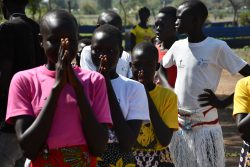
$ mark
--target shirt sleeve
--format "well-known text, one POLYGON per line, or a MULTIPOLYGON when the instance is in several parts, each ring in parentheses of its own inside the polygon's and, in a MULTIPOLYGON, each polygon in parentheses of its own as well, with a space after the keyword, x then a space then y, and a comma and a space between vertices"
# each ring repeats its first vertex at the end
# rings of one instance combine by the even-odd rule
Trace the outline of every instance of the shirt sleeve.
POLYGON ((247 79, 249 80, 250 78, 249 77, 241 79, 237 82, 235 90, 234 99, 233 115, 235 115, 241 113, 250 113, 250 96, 249 92, 250 90, 250 86, 248 82, 245 80, 247 79))
POLYGON ((92 60, 91 55, 91 50, 90 46, 85 46, 87 47, 84 47, 81 53, 80 60, 80 64, 81 68, 87 70, 96 71, 97 69, 92 60))
POLYGON ((103 123, 108 123, 112 124, 112 120, 111 116, 109 103, 107 94, 107 90, 105 80, 103 76, 99 75, 99 76, 97 79, 95 87, 95 94, 93 103, 92 108, 95 114, 97 121, 103 123))
POLYGON ((224 69, 225 69, 231 73, 231 74, 235 74, 239 72, 247 63, 248 62, 246 62, 235 54, 233 50, 224 42, 223 42, 218 55, 217 60, 218 64, 224 69))
POLYGON ((144 86, 142 84, 138 83, 132 85, 133 91, 132 90, 128 96, 129 103, 128 114, 126 120, 142 120, 146 121, 150 120, 149 113, 148 102, 147 97, 144 86))
POLYGON ((24 115, 29 115, 35 117, 35 115, 31 104, 30 97, 30 91, 29 87, 30 87, 27 79, 25 79, 21 73, 16 73, 12 79, 9 90, 8 103, 6 118, 6 122, 12 124, 13 124, 13 117, 24 115))
POLYGON ((162 64, 164 68, 168 68, 174 65, 175 65, 174 58, 174 53, 173 55, 174 51, 174 46, 175 48, 174 43, 172 46, 166 53, 163 57, 162 60, 162 64))

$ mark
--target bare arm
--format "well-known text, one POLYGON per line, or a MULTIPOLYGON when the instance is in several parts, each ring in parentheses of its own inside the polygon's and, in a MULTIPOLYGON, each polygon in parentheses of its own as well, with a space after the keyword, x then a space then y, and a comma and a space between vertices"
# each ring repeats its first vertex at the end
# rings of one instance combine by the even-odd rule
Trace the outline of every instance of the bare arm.
POLYGON ((235 118, 236 120, 236 124, 238 129, 241 134, 242 139, 249 143, 250 143, 250 130, 249 132, 250 124, 250 114, 236 114, 235 118))
MULTIPOLYGON (((204 89, 205 93, 201 94, 198 98, 198 101, 205 102, 199 105, 202 106, 206 106, 210 105, 215 107, 218 108, 224 108, 233 103, 233 101, 234 93, 229 96, 226 98, 222 100, 221 100, 209 89, 204 89)), ((250 75, 250 67, 248 64, 242 68, 239 72, 241 75, 245 76, 245 77, 250 75)))
POLYGON ((136 44, 136 36, 134 34, 130 33, 130 44, 131 52, 136 44))
POLYGON ((139 132, 142 122, 141 120, 134 120, 126 121, 124 117, 119 103, 117 99, 111 83, 109 74, 106 67, 107 63, 107 59, 106 57, 101 55, 100 60, 101 58, 100 69, 99 67, 99 72, 103 74, 105 78, 107 87, 109 101, 113 123, 113 128, 117 137, 119 141, 120 146, 124 151, 128 151, 131 149, 135 142, 139 133, 139 132))
POLYGON ((150 112, 150 119, 153 125, 155 134, 156 134, 157 139, 158 139, 162 146, 166 146, 170 143, 173 133, 173 129, 169 128, 164 122, 159 114, 159 113, 156 108, 149 94, 147 93, 149 108, 150 112))
MULTIPOLYGON (((76 76, 72 68, 70 61, 67 61, 67 75, 69 84, 74 88, 76 95, 77 102, 80 110, 80 114, 81 116, 83 133, 85 134, 86 139, 90 152, 94 155, 98 156, 102 154, 104 152, 108 138, 108 134, 107 130, 104 125, 100 124, 95 117, 93 113, 94 113, 84 92, 83 86, 79 80, 76 76)), ((69 44, 68 40, 66 38, 64 43, 69 44)), ((96 99, 94 100, 98 100, 100 99, 96 99)), ((102 92, 101 90, 100 93, 102 92)))
POLYGON ((109 101, 111 110, 111 114, 113 122, 113 126, 116 136, 118 137, 119 143, 121 147, 124 151, 128 151, 131 149, 135 142, 138 136, 139 132, 142 122, 141 120, 134 120, 126 121, 122 113, 120 106, 118 102, 115 94, 110 81, 109 79, 106 79, 107 86, 108 92, 109 101))
POLYGON ((170 86, 167 79, 167 75, 165 71, 164 72, 165 68, 160 64, 159 70, 157 72, 158 75, 162 86, 166 88, 170 88, 168 87, 170 86))
POLYGON ((44 146, 48 136, 53 120, 57 104, 57 101, 59 97, 61 91, 61 87, 55 86, 52 90, 50 95, 45 105, 36 119, 34 117, 28 116, 20 116, 16 117, 15 126, 17 137, 22 149, 23 149, 25 156, 29 158, 30 159, 34 159, 42 150, 44 146))

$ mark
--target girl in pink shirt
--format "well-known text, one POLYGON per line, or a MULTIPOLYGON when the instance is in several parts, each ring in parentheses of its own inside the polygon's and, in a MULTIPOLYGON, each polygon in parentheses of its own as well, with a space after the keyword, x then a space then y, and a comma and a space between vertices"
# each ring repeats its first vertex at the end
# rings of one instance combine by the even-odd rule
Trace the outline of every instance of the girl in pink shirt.
POLYGON ((47 165, 54 166, 96 166, 95 161, 95 156, 100 155, 105 149, 108 137, 105 125, 112 123, 104 78, 99 74, 95 72, 85 71, 77 67, 72 68, 71 62, 77 53, 77 48, 78 26, 74 17, 65 11, 60 10, 47 13, 43 18, 41 22, 41 40, 47 59, 47 64, 39 67, 17 73, 13 78, 10 86, 6 121, 15 125, 17 137, 25 156, 31 160, 31 166, 34 167, 47 165))

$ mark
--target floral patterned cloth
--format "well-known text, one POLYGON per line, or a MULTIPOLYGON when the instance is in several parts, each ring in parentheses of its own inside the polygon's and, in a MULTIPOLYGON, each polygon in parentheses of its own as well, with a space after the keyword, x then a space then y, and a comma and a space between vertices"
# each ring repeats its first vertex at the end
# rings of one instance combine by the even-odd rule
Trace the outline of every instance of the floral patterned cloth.
POLYGON ((135 158, 133 155, 132 151, 126 152, 121 150, 119 144, 117 143, 108 143, 106 151, 104 153, 101 157, 97 157, 97 167, 135 167, 135 158))
POLYGON ((240 160, 239 167, 250 167, 250 151, 249 144, 244 141, 243 144, 242 150, 241 151, 240 160))
POLYGON ((96 157, 91 156, 86 146, 73 146, 75 147, 70 147, 55 149, 50 150, 46 149, 44 149, 43 153, 40 154, 36 159, 31 161, 30 167, 58 167, 56 166, 65 167, 96 167, 96 157))
POLYGON ((139 150, 134 151, 134 153, 136 160, 136 167, 174 167, 174 166, 169 149, 168 147, 162 150, 147 151, 139 150))

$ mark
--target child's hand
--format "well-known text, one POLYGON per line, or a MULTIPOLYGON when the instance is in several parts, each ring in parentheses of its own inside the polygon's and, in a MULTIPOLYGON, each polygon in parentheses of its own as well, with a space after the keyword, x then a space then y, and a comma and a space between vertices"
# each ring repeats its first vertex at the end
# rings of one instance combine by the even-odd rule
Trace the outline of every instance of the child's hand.
POLYGON ((218 99, 216 95, 214 94, 212 90, 208 89, 204 89, 204 93, 199 95, 198 97, 198 101, 203 102, 205 103, 200 104, 200 107, 203 107, 211 105, 212 106, 216 108, 223 108, 223 106, 222 101, 218 99))
POLYGON ((65 49, 65 53, 63 57, 65 59, 66 63, 65 66, 66 64, 66 71, 67 81, 72 87, 77 88, 78 85, 79 87, 80 82, 76 76, 75 75, 74 71, 73 71, 71 63, 69 58, 70 56, 68 50, 70 44, 70 40, 69 42, 68 38, 64 38, 66 39, 61 39, 61 45, 63 49, 64 51, 65 49))
POLYGON ((105 77, 108 77, 109 75, 109 73, 107 69, 108 69, 107 65, 108 67, 108 63, 107 56, 105 55, 100 55, 99 60, 100 58, 100 65, 98 71, 100 73, 105 77))
POLYGON ((60 47, 58 53, 58 60, 56 64, 56 86, 60 86, 63 87, 67 82, 67 67, 66 69, 67 63, 67 57, 68 51, 64 48, 66 48, 66 43, 63 38, 60 43, 60 47))
POLYGON ((144 77, 144 71, 142 70, 141 69, 138 73, 138 81, 143 84, 144 84, 144 80, 145 82, 144 77))

